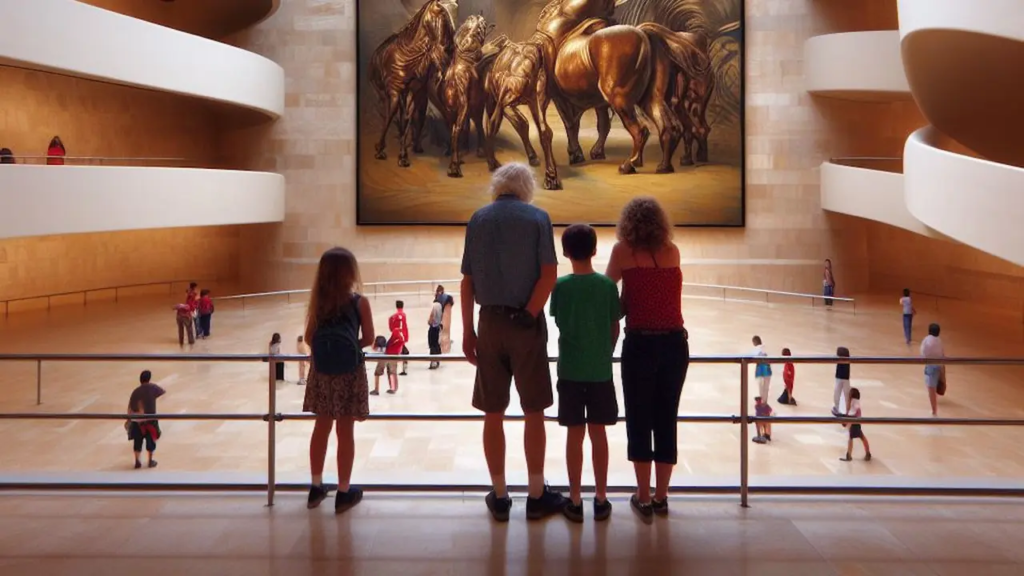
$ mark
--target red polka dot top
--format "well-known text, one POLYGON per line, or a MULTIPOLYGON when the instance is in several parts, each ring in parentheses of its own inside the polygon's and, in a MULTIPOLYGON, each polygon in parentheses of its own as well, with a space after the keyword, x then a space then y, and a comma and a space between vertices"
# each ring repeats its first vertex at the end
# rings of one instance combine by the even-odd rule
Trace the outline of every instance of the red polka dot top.
POLYGON ((635 267, 622 271, 623 289, 623 301, 625 306, 626 330, 645 331, 677 331, 682 329, 684 325, 681 309, 682 273, 679 267, 662 268, 656 267, 635 267))

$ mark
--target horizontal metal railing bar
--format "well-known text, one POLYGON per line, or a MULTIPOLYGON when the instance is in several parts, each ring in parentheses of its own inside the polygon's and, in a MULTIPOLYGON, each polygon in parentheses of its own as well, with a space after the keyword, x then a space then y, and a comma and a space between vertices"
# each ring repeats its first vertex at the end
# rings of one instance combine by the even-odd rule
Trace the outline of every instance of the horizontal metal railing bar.
POLYGON ((758 422, 788 424, 866 424, 889 425, 928 425, 951 426, 1024 426, 1024 419, 985 419, 922 417, 912 418, 890 417, 862 417, 858 418, 842 416, 773 416, 768 417, 748 416, 748 422, 754 423, 758 422))
POLYGON ((105 413, 45 413, 41 412, 19 413, 0 413, 0 420, 152 420, 156 420, 233 421, 266 421, 269 416, 265 413, 235 413, 229 414, 211 413, 143 414, 105 413))
MULTIPOLYGON (((792 486, 751 484, 748 492, 771 495, 851 495, 906 496, 1013 497, 1024 496, 1024 488, 1014 488, 898 486, 873 487, 869 486, 792 486)), ((129 482, 42 482, 0 482, 0 490, 9 491, 126 491, 149 492, 266 492, 268 484, 249 483, 129 482)), ((494 488, 490 484, 410 484, 360 483, 359 487, 366 492, 383 493, 466 493, 485 494, 494 488)), ((670 493, 681 495, 730 495, 739 493, 741 486, 729 484, 717 485, 673 485, 668 488, 670 493)), ((309 490, 309 483, 274 483, 277 491, 302 493, 309 490)), ((636 485, 608 485, 607 492, 615 494, 632 494, 636 492, 636 485)), ((528 493, 527 485, 508 485, 508 491, 516 497, 528 493)), ((552 485, 553 490, 568 492, 568 486, 552 485)), ((581 486, 584 492, 593 492, 593 486, 581 486)))
MULTIPOLYGON (((766 294, 772 294, 784 296, 810 298, 822 300, 826 299, 843 302, 855 302, 856 299, 816 294, 792 292, 746 287, 710 284, 684 282, 683 286, 691 287, 721 289, 737 291, 745 291, 766 294)), ((309 293, 311 289, 296 289, 290 290, 275 291, 225 296, 215 298, 215 300, 229 300, 309 293)), ((363 287, 378 286, 431 284, 429 285, 446 284, 458 284, 461 279, 448 279, 446 280, 426 280, 388 281, 364 283, 363 287)))
MULTIPOLYGON (((744 362, 753 365, 759 362, 774 364, 792 363, 797 364, 834 364, 839 363, 860 364, 913 365, 935 364, 950 365, 1024 365, 1024 357, 946 357, 941 359, 916 357, 878 357, 872 356, 854 357, 818 356, 775 356, 761 357, 730 355, 702 355, 690 357, 690 364, 738 364, 744 362)), ((244 362, 267 361, 271 358, 278 362, 310 361, 310 357, 294 354, 283 355, 253 354, 41 354, 18 353, 14 354, 0 354, 0 361, 20 361, 71 362, 75 361, 90 362, 148 361, 165 362, 244 362)), ((453 362, 467 362, 465 356, 447 355, 402 355, 366 354, 366 361, 453 362)), ((558 356, 549 356, 549 362, 557 362, 558 356)), ((612 362, 621 362, 621 357, 614 356, 612 362)))
MULTIPOLYGON (((483 413, 476 414, 371 414, 367 417, 366 421, 454 421, 471 422, 484 421, 483 413)), ((741 420, 739 416, 719 415, 681 415, 676 417, 678 422, 689 423, 737 423, 741 420)), ((294 420, 314 420, 316 416, 310 413, 280 413, 276 415, 277 421, 294 420)), ((504 421, 525 421, 525 415, 505 415, 504 421)), ((557 421, 557 417, 545 415, 545 420, 551 422, 557 421)), ((626 418, 619 416, 616 421, 624 422, 626 418)))
MULTIPOLYGON (((84 289, 64 292, 12 298, 0 299, 0 302, 6 303, 26 301, 77 295, 98 292, 157 286, 166 286, 176 284, 187 284, 195 280, 187 279, 185 280, 177 280, 153 282, 84 289)), ((199 282, 216 282, 216 280, 207 279, 199 282)))

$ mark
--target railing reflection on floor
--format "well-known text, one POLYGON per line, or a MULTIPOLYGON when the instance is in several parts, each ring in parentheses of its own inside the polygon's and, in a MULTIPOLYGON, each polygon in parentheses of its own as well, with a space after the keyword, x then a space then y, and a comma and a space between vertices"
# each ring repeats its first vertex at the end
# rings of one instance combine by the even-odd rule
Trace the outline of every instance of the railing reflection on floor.
MULTIPOLYGON (((780 494, 837 494, 844 493, 902 495, 1024 496, 1024 489, 968 486, 961 488, 939 487, 847 486, 767 486, 751 487, 749 481, 749 426, 758 422, 801 425, 841 422, 866 424, 948 426, 1024 426, 1024 419, 914 418, 873 417, 867 418, 788 416, 757 417, 749 414, 749 368, 758 362, 806 364, 835 364, 840 361, 855 364, 920 365, 928 363, 924 358, 902 357, 864 357, 840 358, 828 356, 751 357, 741 356, 694 356, 690 364, 722 364, 739 366, 739 415, 679 415, 678 422, 705 424, 726 423, 740 425, 740 453, 739 482, 735 485, 698 487, 673 485, 672 492, 739 493, 741 506, 747 507, 750 491, 780 494)), ((267 505, 273 505, 278 483, 276 479, 276 424, 288 420, 310 420, 315 416, 305 413, 282 413, 277 410, 276 369, 279 362, 309 361, 308 357, 297 355, 232 354, 0 354, 0 362, 35 362, 37 366, 37 403, 42 403, 43 363, 60 362, 268 362, 268 396, 267 411, 263 413, 208 413, 133 415, 110 413, 44 413, 32 412, 0 413, 0 420, 120 420, 139 419, 265 421, 267 425, 267 484, 235 483, 206 484, 198 483, 157 483, 33 482, 0 483, 0 489, 62 489, 159 490, 267 490, 267 505)), ((372 414, 370 421, 483 421, 482 414, 372 414)), ((490 488, 479 485, 384 484, 367 486, 369 490, 411 491, 482 491, 490 488)), ((418 362, 466 362, 464 357, 448 355, 397 355, 367 354, 367 362, 386 360, 418 362)), ((1004 366, 1024 367, 1024 358, 943 358, 943 365, 1004 366)), ((628 486, 610 486, 609 491, 626 492, 635 489, 628 486)), ((303 489, 296 485, 280 485, 289 490, 303 489)), ((511 421, 523 420, 523 416, 508 416, 511 421)), ((514 486, 512 490, 521 491, 524 487, 514 486)))

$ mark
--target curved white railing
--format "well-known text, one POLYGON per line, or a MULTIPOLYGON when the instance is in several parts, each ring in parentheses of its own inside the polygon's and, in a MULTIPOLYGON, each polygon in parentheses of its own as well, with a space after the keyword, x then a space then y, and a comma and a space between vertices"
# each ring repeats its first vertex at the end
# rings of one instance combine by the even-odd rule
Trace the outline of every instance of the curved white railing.
POLYGON ((910 98, 910 91, 904 71, 900 50, 900 36, 897 30, 841 33, 818 36, 808 39, 804 44, 805 64, 805 87, 809 93, 831 97, 859 100, 904 100, 910 98))
POLYGON ((224 44, 70 0, 0 0, 0 61, 18 66, 222 102, 260 112, 271 118, 278 118, 284 111, 284 71, 279 65, 259 55, 224 44))
POLYGON ((1 165, 0 173, 0 238, 11 237, 174 227, 278 222, 284 219, 285 177, 273 173, 181 168, 79 166, 1 165))

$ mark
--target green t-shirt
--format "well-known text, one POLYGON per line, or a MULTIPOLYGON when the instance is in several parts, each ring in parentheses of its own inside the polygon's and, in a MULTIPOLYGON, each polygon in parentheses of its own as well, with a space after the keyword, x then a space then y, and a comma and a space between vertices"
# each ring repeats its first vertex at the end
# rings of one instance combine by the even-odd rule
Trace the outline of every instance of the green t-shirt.
POLYGON ((584 382, 603 382, 612 380, 612 327, 618 323, 620 318, 619 297, 616 284, 603 274, 594 273, 586 275, 569 275, 559 278, 551 296, 550 314, 555 320, 559 330, 559 356, 557 374, 560 379, 584 382))

